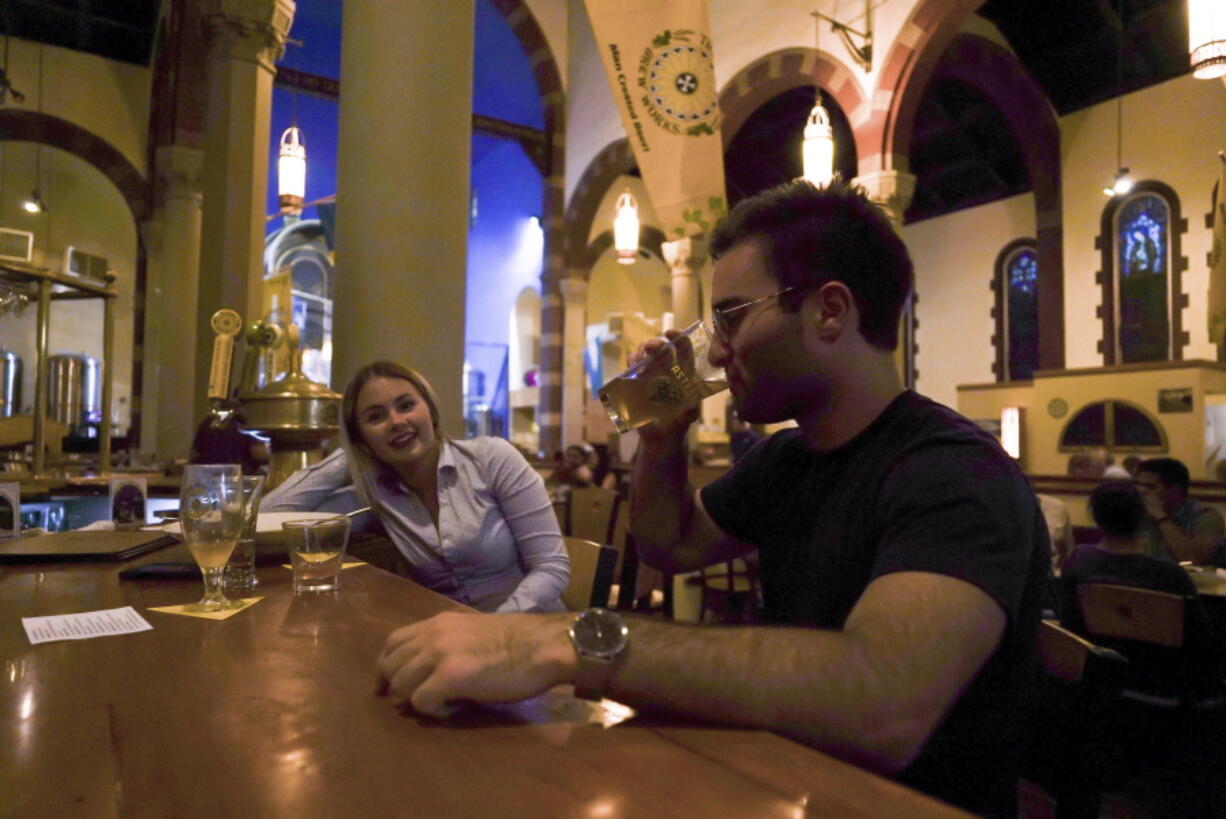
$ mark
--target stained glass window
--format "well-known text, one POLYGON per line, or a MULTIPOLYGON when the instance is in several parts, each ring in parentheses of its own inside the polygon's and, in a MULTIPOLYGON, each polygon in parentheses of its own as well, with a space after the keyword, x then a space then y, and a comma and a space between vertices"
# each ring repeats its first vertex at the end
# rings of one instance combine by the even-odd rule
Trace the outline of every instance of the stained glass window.
POLYGON ((1170 358, 1170 334, 1168 300, 1169 210, 1167 202, 1157 194, 1146 192, 1127 200, 1117 211, 1115 219, 1115 236, 1117 277, 1117 336, 1121 363, 1166 360, 1170 358))
POLYGON ((1037 292, 1038 269, 1037 254, 1033 247, 1023 246, 1006 257, 1003 270, 1007 320, 1005 327, 1006 345, 1007 380, 1027 380, 1032 378, 1038 362, 1038 337, 1037 292))

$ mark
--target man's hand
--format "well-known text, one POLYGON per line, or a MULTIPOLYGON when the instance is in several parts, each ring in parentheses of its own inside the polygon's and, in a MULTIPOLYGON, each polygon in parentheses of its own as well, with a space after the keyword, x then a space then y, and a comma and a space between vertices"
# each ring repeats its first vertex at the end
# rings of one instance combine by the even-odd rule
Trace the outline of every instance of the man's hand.
POLYGON ((1142 493, 1142 497, 1145 510, 1149 517, 1155 521, 1167 516, 1162 501, 1156 494, 1150 493, 1142 493))
POLYGON ((450 612, 391 632, 377 662, 377 693, 389 697, 396 706, 410 705, 419 713, 446 718, 459 701, 492 702, 515 702, 541 693, 555 685, 571 681, 577 661, 566 630, 573 614, 544 615, 534 614, 521 615, 467 614, 450 612))
MULTIPOLYGON (((684 434, 687 429, 701 416, 701 404, 682 406, 679 411, 665 422, 661 420, 638 429, 640 437, 648 441, 660 441, 672 439, 684 434)), ((692 363, 689 369, 692 373, 693 347, 680 330, 666 330, 664 338, 653 337, 643 342, 637 350, 629 356, 627 364, 631 367, 657 355, 671 342, 678 346, 677 359, 683 366, 687 360, 692 363)), ((665 356, 660 359, 661 378, 671 362, 671 357, 665 356)), ((639 376, 651 378, 651 370, 647 369, 639 376)))

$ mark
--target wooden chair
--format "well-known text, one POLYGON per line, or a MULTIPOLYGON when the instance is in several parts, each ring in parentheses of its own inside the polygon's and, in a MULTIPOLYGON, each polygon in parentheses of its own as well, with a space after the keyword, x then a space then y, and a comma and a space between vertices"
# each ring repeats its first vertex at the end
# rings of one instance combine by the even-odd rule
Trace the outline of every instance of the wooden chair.
POLYGON ((706 622, 707 612, 713 613, 719 623, 751 623, 756 621, 759 601, 759 589, 755 561, 748 559, 736 559, 714 567, 709 567, 700 572, 701 592, 699 622, 706 622))
POLYGON ((568 535, 592 541, 599 544, 613 544, 613 529, 619 503, 619 496, 613 490, 596 487, 575 488, 569 493, 568 502, 568 527, 565 531, 568 535))
POLYGON ((1116 649, 1130 660, 1130 674, 1125 696, 1155 705, 1200 708, 1222 706, 1225 687, 1221 647, 1208 637, 1208 624, 1196 598, 1132 587, 1103 583, 1080 583, 1076 589, 1077 604, 1087 634, 1098 642, 1116 649))
POLYGON ((610 601, 618 610, 661 615, 668 620, 673 619, 672 575, 664 575, 648 567, 641 566, 633 536, 629 532, 629 504, 623 499, 618 505, 613 527, 612 545, 618 552, 618 563, 614 574, 617 581, 611 590, 610 601))
POLYGON ((1040 624, 1037 646, 1041 670, 1031 742, 1023 768, 1023 778, 1042 787, 1056 802, 1056 816, 1062 819, 1097 819, 1105 790, 1128 780, 1136 765, 1119 742, 1121 723, 1120 698, 1129 662, 1118 652, 1100 647, 1047 619, 1040 624))
POLYGON ((618 553, 611 547, 580 538, 564 536, 564 541, 571 563, 571 574, 569 584, 562 596, 563 603, 569 611, 579 611, 592 607, 607 607, 618 553))

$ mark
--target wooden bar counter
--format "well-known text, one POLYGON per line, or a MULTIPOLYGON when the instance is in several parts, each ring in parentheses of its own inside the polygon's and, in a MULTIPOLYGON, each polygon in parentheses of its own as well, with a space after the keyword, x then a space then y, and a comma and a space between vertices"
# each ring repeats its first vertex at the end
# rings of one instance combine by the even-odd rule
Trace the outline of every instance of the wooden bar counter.
MULTIPOLYGON (((447 723, 402 714, 374 694, 374 659, 391 629, 454 607, 455 603, 369 565, 343 571, 343 589, 335 595, 292 596, 289 570, 274 565, 259 569, 261 602, 223 622, 147 611, 148 607, 193 602, 202 594, 200 581, 119 581, 120 563, 0 567, 0 816, 148 817, 249 816, 339 817, 702 816, 906 816, 910 819, 964 815, 920 794, 769 733, 695 725, 627 722, 607 729, 590 721, 594 708, 561 688, 523 704, 472 711, 447 723), (20 618, 115 608, 131 604, 154 628, 137 634, 29 645, 20 618)), ((132 562, 188 560, 179 545, 132 562)))

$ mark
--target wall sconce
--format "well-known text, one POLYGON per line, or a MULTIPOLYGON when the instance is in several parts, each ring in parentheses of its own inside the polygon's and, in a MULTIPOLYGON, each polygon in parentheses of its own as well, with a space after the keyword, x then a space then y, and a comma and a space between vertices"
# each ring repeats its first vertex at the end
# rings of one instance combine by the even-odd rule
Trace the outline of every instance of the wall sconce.
POLYGON ((1022 407, 1004 407, 1001 411, 1001 443, 1006 453, 1015 460, 1020 460, 1022 453, 1022 407))
POLYGON ((834 145, 832 128, 829 114, 821 103, 821 93, 819 89, 814 107, 811 111, 804 130, 802 147, 803 177, 815 185, 823 187, 829 184, 833 178, 834 145))
POLYGON ((1226 76, 1226 8, 1220 0, 1188 0, 1189 45, 1190 61, 1194 78, 1209 79, 1226 76))
POLYGON ((812 12, 812 16, 830 23, 831 29, 839 35, 853 60, 866 72, 871 71, 872 65, 872 0, 865 0, 865 30, 861 32, 819 11, 812 12), (859 39, 858 44, 853 38, 859 39))
POLYGON ((278 160, 278 185, 280 209, 282 214, 296 214, 302 212, 305 194, 306 153, 300 129, 293 125, 284 131, 281 138, 278 160))
POLYGON ((640 225, 637 202, 628 190, 620 195, 616 203, 613 231, 614 235, 614 245, 617 255, 617 261, 621 264, 629 265, 635 262, 638 254, 640 225))

